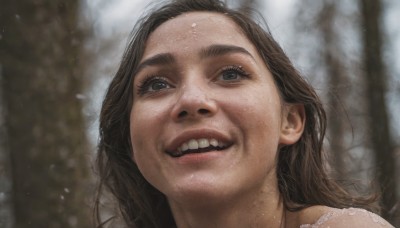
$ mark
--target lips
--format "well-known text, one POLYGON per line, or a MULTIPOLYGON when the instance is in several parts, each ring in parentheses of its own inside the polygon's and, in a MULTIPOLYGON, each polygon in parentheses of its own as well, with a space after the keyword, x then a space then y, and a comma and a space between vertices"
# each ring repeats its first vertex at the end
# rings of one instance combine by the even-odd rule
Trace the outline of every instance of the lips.
POLYGON ((231 146, 233 143, 229 140, 224 135, 217 132, 218 131, 206 130, 198 130, 196 131, 192 131, 183 133, 175 139, 172 142, 166 151, 167 153, 173 157, 179 157, 183 156, 187 154, 198 153, 203 153, 213 151, 219 151, 224 150, 231 146))

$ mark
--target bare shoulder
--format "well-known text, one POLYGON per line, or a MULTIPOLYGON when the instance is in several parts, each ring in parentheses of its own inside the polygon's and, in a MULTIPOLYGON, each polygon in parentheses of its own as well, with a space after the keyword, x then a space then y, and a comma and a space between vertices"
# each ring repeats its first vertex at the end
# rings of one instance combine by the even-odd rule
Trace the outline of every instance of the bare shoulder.
POLYGON ((312 206, 301 210, 302 211, 297 212, 297 217, 296 215, 299 224, 313 224, 324 215, 328 213, 333 210, 337 210, 334 208, 329 207, 325 206, 317 205, 316 206, 312 206))
POLYGON ((359 227, 378 228, 386 227, 390 228, 394 227, 378 215, 363 209, 355 208, 339 209, 321 206, 316 206, 308 209, 303 212, 304 219, 305 223, 302 223, 301 228, 324 228, 331 227, 329 228, 344 227, 351 227, 355 228, 359 227))

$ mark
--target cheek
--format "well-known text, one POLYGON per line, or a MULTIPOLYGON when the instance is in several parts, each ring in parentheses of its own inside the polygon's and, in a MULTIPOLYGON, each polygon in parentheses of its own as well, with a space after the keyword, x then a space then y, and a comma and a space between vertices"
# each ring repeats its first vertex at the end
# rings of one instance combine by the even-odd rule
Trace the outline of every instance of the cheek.
MULTIPOLYGON (((279 98, 273 94, 253 93, 244 93, 232 100, 226 101, 226 104, 230 106, 231 112, 235 114, 231 116, 234 122, 239 123, 245 124, 246 128, 257 130, 257 129, 261 130, 263 129, 278 130, 280 125, 280 105, 279 98)), ((258 133, 262 134, 263 130, 258 133)))
POLYGON ((170 102, 143 101, 137 101, 133 106, 131 111, 130 120, 130 134, 132 145, 133 151, 133 155, 134 159, 138 166, 140 166, 139 162, 140 163, 147 163, 151 162, 150 157, 156 157, 156 153, 160 148, 160 139, 162 132, 166 125, 168 116, 168 111, 170 106, 170 102))
POLYGON ((130 117, 130 131, 131 135, 132 143, 136 142, 140 145, 144 145, 146 141, 150 141, 159 135, 160 129, 162 129, 162 123, 165 123, 168 114, 167 112, 168 108, 166 104, 161 102, 140 102, 133 106, 130 117))
POLYGON ((131 120, 130 127, 130 134, 132 145, 133 160, 142 174, 147 180, 152 179, 152 176, 154 176, 154 172, 153 169, 149 169, 149 167, 155 168, 157 164, 155 163, 156 159, 155 153, 155 149, 152 137, 155 137, 157 133, 154 127, 150 126, 155 123, 150 122, 154 119, 150 115, 145 115, 145 113, 135 110, 141 110, 139 109, 132 109, 130 120, 131 120))
POLYGON ((243 93, 238 97, 229 101, 226 101, 227 108, 231 109, 227 112, 232 123, 236 125, 242 133, 243 140, 243 144, 245 151, 257 153, 260 156, 274 156, 277 150, 280 134, 280 121, 281 123, 280 111, 281 107, 279 97, 272 93, 266 93, 265 90, 254 90, 250 93, 243 93))
POLYGON ((153 110, 147 109, 142 107, 138 105, 133 107, 130 117, 130 134, 135 160, 137 160, 136 156, 143 151, 150 149, 149 147, 151 144, 152 138, 158 135, 157 131, 158 127, 154 127, 158 124, 157 120, 159 119, 157 113, 153 110))

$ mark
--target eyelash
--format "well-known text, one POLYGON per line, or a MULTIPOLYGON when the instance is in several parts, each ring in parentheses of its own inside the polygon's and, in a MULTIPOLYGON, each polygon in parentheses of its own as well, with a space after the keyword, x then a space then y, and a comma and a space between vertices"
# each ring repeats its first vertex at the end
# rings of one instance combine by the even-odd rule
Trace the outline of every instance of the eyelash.
MULTIPOLYGON (((168 80, 164 77, 159 76, 155 75, 149 75, 140 82, 138 86, 137 85, 138 90, 137 94, 139 95, 143 95, 149 92, 155 92, 153 93, 160 92, 156 90, 154 91, 149 91, 150 87, 151 86, 153 82, 161 82, 169 85, 168 80)), ((232 66, 226 66, 221 69, 219 75, 218 73, 218 77, 224 76, 223 75, 223 74, 231 71, 236 73, 240 76, 246 78, 247 78, 251 75, 245 71, 242 66, 234 65, 230 65, 232 66)), ((235 80, 222 80, 225 81, 232 81, 229 83, 233 83, 238 81, 238 79, 233 79, 235 80)))
POLYGON ((232 66, 227 66, 222 69, 219 76, 222 76, 222 74, 227 72, 232 71, 239 74, 241 76, 247 78, 251 75, 245 71, 242 66, 234 65, 230 65, 232 66))
MULTIPOLYGON (((154 75, 149 75, 141 81, 137 87, 138 89, 138 95, 143 95, 147 93, 148 92, 150 92, 149 90, 152 83, 155 82, 162 82, 168 84, 169 84, 167 80, 163 77, 158 76, 154 75)), ((151 91, 152 92, 159 92, 157 91, 151 91)))

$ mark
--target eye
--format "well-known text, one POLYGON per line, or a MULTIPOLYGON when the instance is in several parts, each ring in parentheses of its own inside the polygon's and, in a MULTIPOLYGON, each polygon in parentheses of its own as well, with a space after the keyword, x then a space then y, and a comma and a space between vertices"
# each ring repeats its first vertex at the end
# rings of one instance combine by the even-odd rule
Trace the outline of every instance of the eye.
POLYGON ((151 82, 149 86, 149 90, 152 91, 156 91, 161 90, 167 88, 168 88, 168 84, 166 82, 157 80, 152 82, 151 82))
POLYGON ((248 77, 249 75, 245 70, 244 72, 243 67, 239 66, 228 66, 223 68, 221 74, 220 74, 218 79, 224 81, 237 81, 248 77))
POLYGON ((147 93, 159 92, 163 90, 171 88, 171 86, 165 78, 156 76, 150 76, 143 80, 138 86, 138 93, 139 95, 143 95, 147 93))

